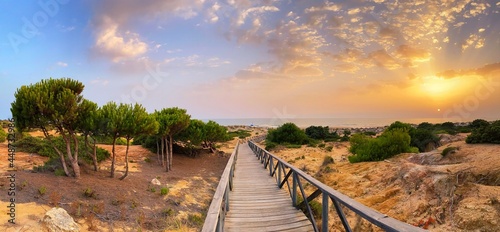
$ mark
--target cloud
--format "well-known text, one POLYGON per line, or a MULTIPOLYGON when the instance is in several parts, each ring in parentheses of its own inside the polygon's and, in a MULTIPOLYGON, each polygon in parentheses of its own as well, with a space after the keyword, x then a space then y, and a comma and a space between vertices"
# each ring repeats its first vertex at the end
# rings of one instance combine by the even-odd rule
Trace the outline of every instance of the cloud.
POLYGON ((96 13, 93 18, 91 24, 95 37, 95 43, 93 49, 94 54, 111 59, 113 62, 117 62, 142 56, 147 52, 149 47, 146 41, 139 34, 134 31, 132 20, 142 19, 147 21, 151 21, 155 20, 160 21, 170 17, 179 17, 184 19, 188 19, 194 17, 203 4, 205 0, 173 0, 169 1, 155 0, 133 1, 135 0, 105 0, 103 1, 95 1, 94 6, 96 13))
POLYGON ((334 66, 334 70, 336 71, 343 72, 352 73, 356 73, 360 68, 357 66, 353 64, 349 64, 345 63, 347 64, 341 64, 334 66))
POLYGON ((390 55, 384 50, 378 50, 369 54, 368 56, 372 61, 375 64, 380 67, 383 67, 390 70, 396 69, 402 66, 390 55))
POLYGON ((449 79, 464 76, 477 75, 485 77, 499 77, 500 75, 500 63, 491 63, 493 64, 488 64, 483 66, 479 68, 462 70, 448 70, 441 72, 440 72, 435 75, 442 78, 449 79))
POLYGON ((95 85, 107 86, 109 84, 109 80, 105 79, 97 78, 99 79, 94 79, 90 81, 90 84, 95 85))
POLYGON ((407 45, 401 45, 396 49, 396 54, 401 58, 407 61, 411 64, 414 62, 425 62, 430 60, 431 56, 430 52, 425 49, 421 49, 412 47, 407 45))
POLYGON ((124 59, 136 57, 142 55, 147 52, 148 46, 145 42, 141 41, 138 34, 132 33, 128 31, 123 34, 118 33, 118 24, 114 22, 108 18, 102 20, 107 22, 102 25, 102 29, 98 32, 95 47, 95 51, 102 56, 109 57, 112 61, 117 62, 124 59))
POLYGON ((56 63, 57 66, 66 67, 68 66, 68 64, 64 62, 60 61, 56 63))
POLYGON ((254 14, 258 15, 263 13, 266 12, 276 12, 280 10, 277 7, 273 6, 262 6, 260 7, 255 7, 249 8, 240 12, 238 19, 236 22, 236 26, 240 26, 244 24, 246 19, 249 14, 254 14))

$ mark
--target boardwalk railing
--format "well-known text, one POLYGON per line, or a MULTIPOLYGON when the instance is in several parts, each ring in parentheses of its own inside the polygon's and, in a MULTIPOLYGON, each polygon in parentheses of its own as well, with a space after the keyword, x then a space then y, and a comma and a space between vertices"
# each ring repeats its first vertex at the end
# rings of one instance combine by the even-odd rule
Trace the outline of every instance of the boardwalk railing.
POLYGON ((387 231, 426 231, 422 229, 402 222, 383 214, 360 203, 322 183, 304 172, 258 146, 253 142, 249 140, 249 146, 264 166, 269 172, 270 176, 275 177, 278 187, 281 188, 286 184, 294 207, 299 208, 306 207, 308 217, 312 224, 315 231, 320 231, 318 227, 312 210, 309 204, 313 199, 322 195, 322 208, 321 215, 322 220, 321 231, 329 231, 328 225, 329 203, 331 201, 346 231, 352 231, 341 206, 345 206, 371 223, 387 231), (302 179, 317 189, 307 197, 301 179, 302 179), (299 191, 300 191, 302 202, 298 202, 299 191), (290 176, 292 184, 289 183, 290 176))
POLYGON ((239 143, 238 141, 232 153, 224 170, 213 198, 208 210, 206 218, 202 230, 204 232, 223 231, 224 226, 224 222, 227 211, 229 211, 229 193, 232 189, 233 185, 234 168, 237 160, 239 143))

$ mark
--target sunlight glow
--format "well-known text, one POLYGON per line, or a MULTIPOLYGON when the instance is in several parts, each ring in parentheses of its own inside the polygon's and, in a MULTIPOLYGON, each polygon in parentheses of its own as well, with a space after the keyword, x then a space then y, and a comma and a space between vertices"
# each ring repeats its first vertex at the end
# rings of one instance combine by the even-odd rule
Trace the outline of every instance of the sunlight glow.
POLYGON ((458 81, 454 80, 449 80, 442 78, 441 78, 434 76, 423 77, 423 82, 421 86, 423 91, 424 92, 428 93, 430 95, 441 96, 445 95, 451 91, 456 87, 458 81))

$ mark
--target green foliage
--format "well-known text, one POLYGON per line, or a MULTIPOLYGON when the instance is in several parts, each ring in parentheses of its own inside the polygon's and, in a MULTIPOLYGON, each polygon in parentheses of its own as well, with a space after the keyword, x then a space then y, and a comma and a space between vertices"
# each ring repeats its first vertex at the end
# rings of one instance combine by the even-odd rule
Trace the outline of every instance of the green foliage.
MULTIPOLYGON (((113 145, 113 137, 101 135, 99 136, 94 136, 98 144, 113 145)), ((115 145, 126 145, 127 143, 126 139, 120 137, 116 139, 115 145)))
POLYGON ((20 139, 14 142, 14 146, 16 146, 16 150, 21 152, 34 153, 38 153, 43 147, 48 145, 45 140, 37 137, 34 137, 28 134, 27 134, 20 139))
POLYGON ((330 130, 328 126, 322 127, 324 126, 311 126, 305 129, 305 131, 306 135, 310 138, 318 140, 327 140, 334 141, 339 139, 340 137, 337 133, 336 131, 330 133, 330 130))
POLYGON ((470 127, 473 129, 478 129, 489 126, 490 124, 489 122, 483 119, 475 119, 472 123, 471 121, 470 127))
POLYGON ((476 123, 473 122, 473 129, 471 134, 466 138, 466 142, 471 144, 480 143, 487 143, 500 144, 500 120, 495 121, 490 124, 490 123, 482 121, 477 121, 475 120, 476 123))
POLYGON ((351 135, 351 131, 347 129, 343 131, 343 135, 340 139, 340 141, 349 141, 350 135, 351 135))
POLYGON ((54 172, 55 176, 66 176, 66 174, 64 170, 59 168, 56 168, 54 172))
POLYGON ((319 148, 323 148, 327 145, 324 143, 322 143, 318 145, 319 148))
POLYGON ((411 139, 404 127, 396 127, 385 131, 381 136, 374 138, 361 134, 356 134, 352 136, 350 140, 351 146, 349 151, 355 155, 352 156, 347 157, 351 163, 369 161, 378 161, 386 159, 398 154, 411 151, 410 142, 411 139))
POLYGON ((455 153, 456 150, 458 150, 458 147, 448 147, 446 148, 442 151, 441 155, 444 157, 452 153, 455 153))
POLYGON ((94 190, 93 190, 89 187, 88 187, 83 191, 83 195, 86 197, 91 198, 95 198, 96 196, 96 194, 94 190))
POLYGON ((189 214, 188 217, 188 221, 191 226, 193 226, 197 227, 202 226, 204 221, 201 216, 200 216, 196 214, 189 214))
POLYGON ((271 142, 267 140, 265 142, 265 150, 268 150, 269 151, 276 148, 278 145, 277 143, 271 142))
POLYGON ((251 136, 251 135, 250 131, 241 129, 238 129, 240 130, 228 132, 228 136, 229 138, 233 138, 238 137, 236 138, 244 139, 251 136))
POLYGON ((162 187, 160 190, 160 194, 163 196, 167 195, 169 192, 169 188, 167 187, 162 187))
MULTIPOLYGON (((17 150, 22 152, 33 153, 39 154, 39 155, 56 159, 56 158, 60 158, 56 152, 49 142, 45 139, 29 136, 25 136, 21 139, 16 141, 14 144, 17 150)), ((80 152, 79 157, 89 164, 92 163, 92 157, 88 154, 83 137, 78 137, 80 152)), ((66 144, 60 135, 56 137, 52 137, 52 141, 55 146, 60 150, 66 150, 66 144)), ((110 157, 110 153, 106 150, 98 147, 97 150, 97 157, 98 163, 110 157)), ((74 152, 74 145, 75 144, 71 143, 72 152, 74 152)))
POLYGON ((39 186, 38 193, 43 196, 46 192, 47 190, 48 189, 44 186, 41 186, 40 188, 39 186))
POLYGON ((414 129, 410 131, 411 141, 410 145, 418 148, 418 151, 423 152, 425 151, 428 144, 432 143, 436 145, 439 145, 440 140, 435 133, 434 133, 427 127, 417 127, 417 129, 414 129))
POLYGON ((298 144, 284 144, 284 145, 286 148, 297 149, 302 147, 302 145, 298 144))
MULTIPOLYGON (((54 79, 49 78, 28 86, 21 86, 21 88, 17 89, 14 95, 15 99, 11 106, 11 112, 16 122, 16 126, 19 131, 24 131, 34 128, 38 128, 42 130, 46 136, 49 129, 53 128, 59 132, 62 136, 67 136, 65 142, 67 146, 71 146, 71 141, 76 138, 80 124, 88 115, 88 111, 86 107, 86 102, 83 98, 82 93, 84 86, 81 82, 67 78, 54 79)), ((73 162, 72 167, 77 170, 78 163, 76 161, 76 156, 77 152, 68 154, 66 149, 61 151, 61 157, 65 152, 68 159, 73 162)), ((75 177, 79 177, 80 173, 75 171, 75 177)), ((76 150, 76 147, 71 148, 76 150)))
POLYGON ((8 135, 3 128, 0 128, 0 143, 2 143, 6 141, 8 135))
POLYGON ((306 144, 308 143, 309 139, 303 130, 302 130, 292 123, 286 123, 281 126, 275 129, 270 129, 267 136, 266 141, 268 141, 279 144, 286 144, 284 143, 293 144, 297 144, 301 145, 306 144))
POLYGON ((333 146, 329 146, 325 148, 326 151, 331 152, 333 148, 333 146))

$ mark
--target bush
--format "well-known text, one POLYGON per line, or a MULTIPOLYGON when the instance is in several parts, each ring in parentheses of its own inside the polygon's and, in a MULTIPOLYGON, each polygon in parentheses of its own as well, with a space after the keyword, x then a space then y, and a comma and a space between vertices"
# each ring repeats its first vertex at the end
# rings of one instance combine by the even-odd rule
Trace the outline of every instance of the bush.
POLYGON ((265 150, 269 151, 277 147, 278 144, 273 142, 267 141, 266 139, 265 146, 265 150))
POLYGON ((39 194, 43 196, 46 192, 47 190, 48 189, 44 186, 41 186, 38 190, 39 194))
POLYGON ((60 168, 57 168, 54 172, 55 176, 66 176, 66 174, 64 170, 60 168))
POLYGON ((339 136, 336 131, 331 133, 330 134, 330 130, 328 126, 323 127, 321 126, 311 126, 305 129, 305 131, 306 135, 310 138, 318 140, 323 140, 327 139, 334 140, 338 140, 339 138, 339 136))
POLYGON ((480 122, 476 123, 475 127, 473 127, 472 133, 466 138, 466 142, 471 144, 478 143, 487 143, 500 144, 500 120, 498 120, 490 124, 487 124, 483 122, 480 122))
POLYGON ((160 194, 163 196, 168 194, 169 192, 169 188, 167 187, 162 187, 160 190, 160 194))
POLYGON ((275 129, 270 129, 267 136, 266 141, 275 142, 273 143, 282 144, 286 143, 291 144, 299 144, 301 145, 309 143, 309 139, 303 130, 302 130, 292 123, 286 123, 281 126, 275 129))
POLYGON ((380 137, 376 138, 372 138, 362 134, 356 134, 352 136, 350 140, 351 146, 349 151, 355 155, 352 156, 347 157, 351 163, 367 161, 378 161, 386 159, 398 154, 405 152, 409 152, 412 150, 410 146, 410 137, 408 133, 402 128, 395 128, 391 130, 386 130, 380 137))
POLYGON ((238 129, 240 130, 229 132, 228 133, 228 137, 232 139, 233 138, 238 137, 236 138, 244 139, 251 136, 251 135, 250 131, 246 130, 238 129))
POLYGON ((3 128, 0 128, 0 143, 2 143, 6 141, 7 140, 7 136, 8 136, 7 132, 5 132, 3 128))
POLYGON ((456 149, 457 150, 459 149, 456 147, 449 147, 445 148, 442 152, 441 155, 444 157, 452 153, 455 153, 456 149))
POLYGON ((325 148, 326 151, 331 152, 333 148, 333 146, 329 146, 325 148))
POLYGON ((15 142, 14 145, 16 147, 16 151, 24 152, 29 153, 39 153, 39 152, 43 147, 48 146, 48 143, 43 139, 36 137, 34 137, 26 133, 23 137, 15 142))
POLYGON ((421 127, 417 127, 419 128, 410 131, 411 142, 410 145, 414 147, 417 147, 419 152, 425 152, 428 145, 428 144, 432 143, 435 145, 439 145, 440 141, 436 134, 434 134, 431 130, 421 127))

